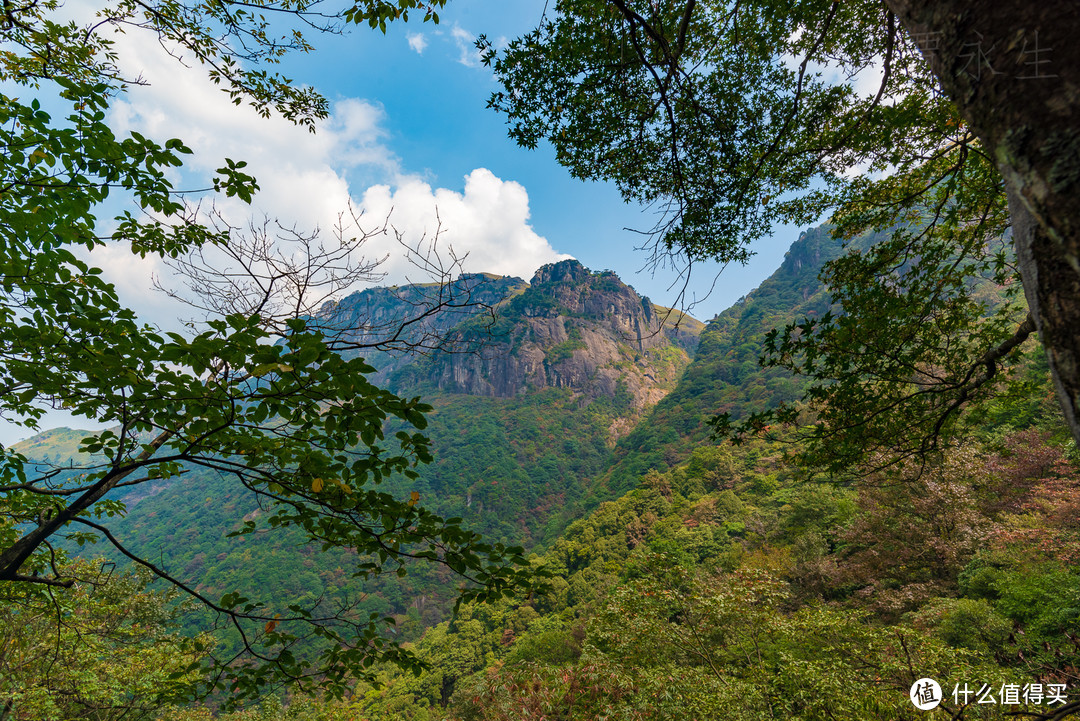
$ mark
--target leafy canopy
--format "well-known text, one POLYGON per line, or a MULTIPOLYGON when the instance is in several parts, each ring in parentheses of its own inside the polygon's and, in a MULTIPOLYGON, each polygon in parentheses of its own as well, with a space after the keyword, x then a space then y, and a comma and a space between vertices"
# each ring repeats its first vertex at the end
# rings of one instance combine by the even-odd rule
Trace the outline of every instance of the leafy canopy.
POLYGON ((63 568, 77 583, 63 594, 40 586, 7 584, 0 593, 0 643, 5 651, 0 657, 0 708, 9 719, 87 718, 106 720, 157 718, 162 696, 178 698, 199 680, 189 667, 214 640, 207 635, 190 639, 175 632, 183 609, 176 590, 150 590, 151 574, 144 569, 134 573, 117 573, 110 563, 82 560, 63 568))
MULTIPOLYGON (((61 594, 75 582, 56 545, 64 538, 81 544, 103 537, 124 554, 220 614, 244 639, 239 656, 207 659, 208 689, 230 687, 232 703, 280 682, 325 683, 329 692, 340 694, 346 679, 381 658, 416 667, 410 655, 382 637, 383 619, 359 613, 352 606, 302 607, 283 599, 209 598, 161 561, 137 557, 109 530, 110 519, 125 512, 116 494, 145 483, 183 483, 189 471, 204 469, 228 475, 257 498, 269 527, 297 526, 325 547, 346 547, 360 553, 359 575, 403 570, 409 557, 444 564, 470 584, 462 598, 498 597, 529 576, 507 565, 521 561, 520 550, 485 544, 456 519, 444 520, 418 506, 415 493, 400 499, 378 489, 378 482, 396 473, 414 479, 416 465, 430 461, 429 441, 421 434, 427 405, 377 388, 364 377, 374 370, 359 357, 345 358, 305 316, 270 319, 255 313, 224 313, 186 335, 161 331, 141 323, 86 257, 99 248, 123 244, 134 254, 178 258, 197 250, 243 243, 229 228, 204 224, 169 178, 191 152, 180 139, 155 140, 134 132, 118 135, 108 124, 109 105, 129 88, 105 29, 155 33, 164 47, 198 61, 233 99, 310 127, 327 112, 320 95, 267 70, 287 52, 312 49, 302 34, 288 28, 275 36, 276 20, 291 20, 329 31, 348 21, 379 27, 416 9, 435 22, 441 2, 372 0, 331 10, 311 0, 197 3, 120 1, 101 11, 89 27, 60 19, 57 0, 6 5, 0 28, 0 145, 0 417, 35 429, 46 408, 58 408, 111 427, 84 440, 76 458, 52 464, 32 461, 8 448, 0 455, 0 579, 15 597, 45 586, 61 594), (100 204, 117 192, 134 199, 140 213, 123 212, 111 233, 101 231, 100 204), (322 655, 303 660, 291 649, 304 635, 322 639, 322 655), (409 425, 387 438, 383 426, 393 417, 409 425), (66 115, 46 110, 33 96, 48 97, 48 108, 66 108, 66 115)), ((214 194, 249 201, 258 186, 238 160, 226 159, 213 181, 214 194)), ((242 535, 257 530, 251 521, 238 529, 242 535)))
POLYGON ((714 421, 718 432, 739 437, 765 431, 772 422, 809 423, 806 461, 833 471, 924 458, 956 429, 957 409, 998 393, 1033 326, 1014 298, 1018 285, 1010 251, 1000 240, 1010 223, 1003 183, 994 163, 948 98, 939 92, 923 52, 883 2, 664 0, 561 0, 537 28, 498 51, 485 39, 485 58, 505 87, 491 96, 490 105, 506 116, 510 136, 527 148, 550 142, 556 157, 575 177, 614 181, 626 200, 654 206, 660 219, 647 233, 656 263, 673 262, 687 269, 700 260, 746 261, 752 244, 778 223, 812 223, 829 212, 836 234, 853 241, 847 256, 828 265, 823 275, 836 301, 835 312, 788 327, 772 336, 763 362, 811 377, 805 416, 795 406, 754 416, 735 426, 727 415, 714 421), (887 240, 871 247, 854 241, 869 230, 884 233, 887 240))

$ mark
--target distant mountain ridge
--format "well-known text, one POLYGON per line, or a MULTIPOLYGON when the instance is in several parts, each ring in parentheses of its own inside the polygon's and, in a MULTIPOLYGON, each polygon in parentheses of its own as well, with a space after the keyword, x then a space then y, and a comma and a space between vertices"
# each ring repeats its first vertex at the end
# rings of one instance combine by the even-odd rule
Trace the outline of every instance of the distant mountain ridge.
MULTIPOLYGON (((758 363, 767 331, 806 317, 822 316, 831 306, 831 298, 819 275, 825 263, 842 255, 843 242, 832 237, 830 226, 820 226, 803 231, 789 249, 780 267, 755 289, 707 323, 692 361, 678 383, 617 446, 615 460, 592 502, 614 498, 636 485, 637 478, 649 470, 665 470, 687 459, 696 446, 711 443, 707 420, 718 413, 730 412, 734 418, 801 398, 805 380, 780 369, 762 369, 758 363)), ((869 236, 854 241, 860 248, 872 244, 877 238, 869 236)))
POLYGON ((654 404, 684 365, 681 357, 692 351, 697 339, 676 333, 662 323, 656 308, 610 271, 592 273, 575 259, 541 267, 526 288, 498 307, 498 319, 492 328, 469 328, 464 331, 489 334, 478 353, 441 355, 431 363, 432 379, 441 390, 485 396, 506 397, 546 387, 567 388, 591 398, 603 395, 614 397, 620 383, 625 383, 638 409, 654 404))
POLYGON ((541 267, 529 283, 516 277, 466 273, 447 286, 425 284, 366 289, 322 307, 317 320, 343 340, 361 344, 383 341, 397 333, 402 343, 419 345, 423 354, 358 350, 376 369, 371 380, 404 394, 420 389, 478 396, 508 398, 546 388, 565 388, 591 399, 603 396, 613 398, 623 386, 631 394, 635 411, 650 407, 668 391, 694 349, 704 324, 681 313, 678 327, 668 320, 669 311, 640 296, 612 271, 592 272, 573 258, 541 267), (428 308, 440 303, 445 305, 438 313, 427 314, 428 308), (402 319, 419 318, 402 326, 402 319))
MULTIPOLYGON (((485 273, 465 273, 447 284, 429 283, 370 288, 353 293, 340 300, 328 302, 321 307, 316 319, 318 323, 343 340, 362 345, 399 339, 401 346, 418 346, 416 351, 429 352, 438 346, 453 347, 456 336, 452 329, 472 319, 486 318, 489 325, 498 306, 526 289, 529 285, 521 278, 485 273)), ((377 370, 371 380, 382 386, 394 372, 417 361, 417 353, 374 351, 354 351, 346 355, 363 355, 377 370)))

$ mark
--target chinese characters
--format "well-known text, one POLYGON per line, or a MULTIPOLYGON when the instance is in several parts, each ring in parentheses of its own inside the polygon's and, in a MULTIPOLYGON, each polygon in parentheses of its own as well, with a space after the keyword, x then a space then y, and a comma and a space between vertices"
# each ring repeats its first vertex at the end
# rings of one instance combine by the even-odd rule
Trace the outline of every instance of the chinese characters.
MULTIPOLYGON (((1025 35, 1018 51, 1008 52, 1000 48, 998 42, 991 43, 980 33, 976 32, 970 41, 963 43, 955 59, 962 63, 958 72, 980 82, 986 76, 1010 75, 1017 80, 1039 80, 1057 78, 1057 74, 1052 72, 1052 48, 1041 43, 1037 29, 1030 36, 1025 35)), ((912 39, 928 60, 936 59, 942 62, 942 45, 944 34, 938 31, 913 34, 912 39)))

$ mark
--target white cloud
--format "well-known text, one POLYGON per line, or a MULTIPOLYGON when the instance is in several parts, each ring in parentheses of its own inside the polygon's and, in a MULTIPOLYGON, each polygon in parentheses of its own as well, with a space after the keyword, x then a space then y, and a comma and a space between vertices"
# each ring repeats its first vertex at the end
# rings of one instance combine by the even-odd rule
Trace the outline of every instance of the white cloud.
POLYGON ((187 167, 207 175, 222 165, 225 157, 248 162, 247 171, 256 177, 261 189, 252 208, 257 215, 266 212, 304 224, 317 224, 346 206, 349 197, 344 172, 360 166, 373 180, 388 181, 400 173, 399 160, 386 146, 385 113, 379 104, 349 98, 333 104, 331 116, 314 134, 279 118, 263 119, 248 105, 234 105, 226 94, 208 82, 200 68, 186 69, 162 52, 149 36, 127 35, 122 45, 124 64, 133 64, 151 85, 133 89, 125 101, 115 104, 111 121, 120 130, 133 129, 158 139, 181 137, 195 152, 187 167))
POLYGON ((423 33, 411 33, 407 35, 407 40, 409 47, 417 53, 421 55, 428 45, 428 42, 423 33))
POLYGON ((470 32, 460 26, 455 24, 451 30, 451 37, 457 47, 459 53, 458 62, 470 68, 479 68, 483 65, 480 51, 475 46, 476 37, 470 32))
MULTIPOLYGON (((206 187, 210 175, 228 158, 248 161, 247 171, 256 177, 261 188, 250 207, 234 199, 219 200, 217 207, 233 224, 244 225, 248 217, 272 216, 288 227, 330 229, 349 206, 364 213, 361 223, 369 230, 381 227, 387 218, 412 243, 436 233, 436 211, 442 219, 441 244, 452 245, 458 256, 469 254, 465 269, 517 275, 528 279, 539 265, 567 257, 559 254, 530 227, 527 189, 479 167, 466 176, 463 191, 432 187, 404 169, 389 145, 389 119, 380 103, 354 98, 338 100, 315 134, 278 118, 262 119, 252 108, 234 105, 225 93, 208 82, 203 69, 182 67, 149 38, 133 33, 118 39, 123 65, 143 75, 150 85, 136 88, 115 105, 110 120, 118 131, 135 130, 161 141, 179 136, 194 150, 177 187, 206 187)), ((120 250, 97 253, 95 260, 128 298, 155 308, 164 299, 150 291, 150 271, 161 272, 159 265, 130 263, 120 250)), ((370 241, 367 257, 392 256, 383 269, 388 273, 384 283, 404 283, 411 268, 400 256, 400 248, 389 235, 370 241)), ((471 34, 455 27, 453 36, 463 50, 471 34)))
MULTIPOLYGON (((466 175, 463 193, 444 188, 435 189, 418 178, 405 179, 394 188, 387 185, 378 185, 367 189, 359 203, 366 216, 376 223, 389 216, 391 226, 413 245, 423 239, 431 240, 437 233, 440 247, 446 250, 452 248, 458 257, 468 254, 464 269, 517 276, 528 280, 539 266, 571 257, 557 252, 528 223, 530 213, 526 188, 515 182, 502 180, 486 169, 479 168, 466 175)), ((386 268, 392 278, 408 275, 409 268, 402 260, 392 259, 386 268)), ((414 283, 423 279, 410 278, 414 283)))

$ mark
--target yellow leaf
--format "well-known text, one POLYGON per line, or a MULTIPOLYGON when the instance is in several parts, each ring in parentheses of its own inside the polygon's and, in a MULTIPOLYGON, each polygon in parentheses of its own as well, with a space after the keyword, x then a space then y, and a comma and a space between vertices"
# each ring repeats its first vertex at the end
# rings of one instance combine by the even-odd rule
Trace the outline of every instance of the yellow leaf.
POLYGON ((311 487, 313 492, 317 493, 321 492, 324 486, 324 481, 320 478, 315 478, 312 482, 311 487))
POLYGON ((276 627, 278 621, 272 620, 266 623, 265 629, 266 633, 273 632, 276 627))
POLYGON ((408 503, 409 507, 415 506, 418 502, 420 498, 420 494, 416 491, 412 491, 410 495, 410 500, 408 503))

